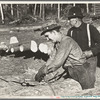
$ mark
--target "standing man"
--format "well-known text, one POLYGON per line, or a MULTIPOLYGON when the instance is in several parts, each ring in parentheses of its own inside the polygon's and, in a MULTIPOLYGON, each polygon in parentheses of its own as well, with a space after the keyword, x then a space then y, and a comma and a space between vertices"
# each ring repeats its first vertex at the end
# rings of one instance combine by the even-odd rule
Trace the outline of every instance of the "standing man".
MULTIPOLYGON (((78 44, 81 48, 82 50, 85 54, 89 63, 91 64, 91 71, 92 73, 90 74, 94 74, 96 71, 97 62, 97 58, 96 56, 99 54, 100 54, 100 34, 98 30, 92 25, 87 24, 82 21, 83 15, 80 8, 78 7, 73 7, 69 10, 68 17, 69 22, 71 25, 73 27, 68 30, 68 34, 67 35, 73 38, 78 44)), ((95 80, 95 76, 94 75, 93 80, 95 80)), ((100 62, 98 62, 99 64, 100 62)), ((99 61, 99 58, 98 60, 99 61)))
POLYGON ((91 64, 87 63, 85 55, 82 51, 78 44, 73 39, 68 36, 66 36, 59 31, 60 28, 61 27, 55 24, 52 24, 52 25, 45 27, 41 35, 44 35, 47 39, 48 40, 53 42, 54 44, 54 49, 51 56, 50 57, 44 66, 41 67, 35 77, 35 80, 39 82, 41 82, 44 77, 45 77, 47 73, 48 74, 55 71, 61 67, 63 67, 64 70, 65 68, 66 73, 69 74, 70 77, 75 80, 79 82, 82 88, 82 89, 86 89, 93 88, 95 83, 95 82, 94 78, 93 80, 94 74, 92 74, 90 65, 91 64))

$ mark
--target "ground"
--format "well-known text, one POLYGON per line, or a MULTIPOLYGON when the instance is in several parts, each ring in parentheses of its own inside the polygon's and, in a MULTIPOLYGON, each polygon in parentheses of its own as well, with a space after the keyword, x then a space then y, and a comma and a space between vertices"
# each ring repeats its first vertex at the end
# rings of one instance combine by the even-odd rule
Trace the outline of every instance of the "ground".
MULTIPOLYGON (((92 89, 82 90, 80 84, 76 81, 72 79, 61 77, 59 80, 55 81, 55 79, 50 83, 43 81, 40 83, 35 82, 34 77, 38 70, 46 61, 46 59, 48 56, 38 51, 36 54, 30 51, 26 51, 22 53, 21 52, 5 54, 4 52, 1 52, 0 63, 0 96, 1 98, 5 97, 38 97, 48 96, 52 98, 54 97, 52 96, 64 97, 62 98, 70 97, 68 98, 73 97, 88 96, 99 96, 100 94, 100 69, 98 66, 96 72, 96 77, 95 88, 92 89), (22 82, 26 82, 30 84, 27 85, 22 82), (6 55, 3 55, 4 54, 6 55), (22 83, 24 84, 21 84, 22 83)), ((32 31, 23 31, 15 33, 17 34, 17 35, 20 39, 20 41, 27 41, 25 40, 30 39, 33 37, 38 38, 40 41, 40 32, 35 32, 31 30, 32 31)), ((0 42, 5 41, 9 44, 9 39, 13 33, 8 35, 8 32, 0 32, 1 34, 0 38, 0 42)), ((59 70, 49 76, 45 77, 48 79, 49 79, 56 75, 56 74, 60 74, 64 71, 63 70, 61 67, 59 70)), ((66 31, 65 27, 62 31, 66 31)))

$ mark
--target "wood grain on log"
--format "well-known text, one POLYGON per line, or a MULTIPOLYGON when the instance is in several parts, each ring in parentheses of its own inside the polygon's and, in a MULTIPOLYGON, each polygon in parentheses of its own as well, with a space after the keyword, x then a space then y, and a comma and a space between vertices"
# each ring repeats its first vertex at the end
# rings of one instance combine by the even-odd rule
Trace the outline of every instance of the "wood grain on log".
POLYGON ((54 48, 54 43, 50 42, 43 42, 45 43, 40 43, 39 48, 39 50, 43 53, 50 55, 54 48))

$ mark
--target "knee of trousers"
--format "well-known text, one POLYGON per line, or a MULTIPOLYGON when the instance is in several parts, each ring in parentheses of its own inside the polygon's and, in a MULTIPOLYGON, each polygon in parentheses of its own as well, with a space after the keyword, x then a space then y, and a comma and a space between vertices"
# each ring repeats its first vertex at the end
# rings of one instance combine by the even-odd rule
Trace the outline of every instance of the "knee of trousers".
POLYGON ((95 80, 96 79, 94 74, 90 74, 90 72, 87 77, 84 77, 84 80, 81 80, 80 78, 79 82, 82 88, 83 89, 87 89, 94 88, 95 80))
POLYGON ((85 83, 81 83, 79 82, 83 90, 85 89, 89 89, 94 88, 94 83, 90 84, 85 83))

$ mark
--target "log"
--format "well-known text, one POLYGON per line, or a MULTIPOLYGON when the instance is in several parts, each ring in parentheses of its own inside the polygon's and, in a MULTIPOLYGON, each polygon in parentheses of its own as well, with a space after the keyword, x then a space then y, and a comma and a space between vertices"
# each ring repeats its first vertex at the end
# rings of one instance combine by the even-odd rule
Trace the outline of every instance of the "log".
POLYGON ((43 53, 48 54, 48 46, 46 44, 42 43, 39 45, 39 50, 43 53))
POLYGON ((4 31, 2 32, 8 31, 6 32, 11 31, 19 31, 28 30, 32 30, 41 29, 43 27, 41 26, 29 26, 25 27, 19 27, 7 28, 0 28, 0 31, 4 31))
POLYGON ((29 50, 30 50, 35 53, 36 52, 38 51, 37 43, 33 40, 30 41, 32 42, 23 43, 25 44, 18 45, 18 43, 14 44, 10 46, 9 51, 11 51, 13 53, 18 51, 23 52, 29 50))
POLYGON ((31 15, 28 16, 30 17, 35 21, 37 21, 37 18, 31 15))
MULTIPOLYGON (((18 51, 23 52, 24 50, 25 52, 24 47, 25 46, 21 45, 16 47, 11 47, 9 50, 12 52, 10 53, 14 53, 18 51)), ((25 49, 26 49, 26 48, 25 47, 25 49)), ((29 49, 29 48, 28 47, 28 49, 29 49)))
POLYGON ((19 49, 20 44, 18 43, 14 43, 12 44, 8 44, 7 46, 8 48, 9 49, 5 51, 8 52, 10 51, 12 53, 13 53, 20 50, 19 49))
POLYGON ((13 47, 9 49, 11 52, 12 53, 19 51, 19 47, 14 47, 13 49, 13 47))
MULTIPOLYGON (((17 31, 30 30, 36 30, 41 29, 46 26, 48 25, 55 24, 56 24, 56 21, 54 20, 50 20, 52 21, 47 21, 45 25, 45 23, 37 26, 29 26, 23 27, 25 26, 21 27, 17 27, 7 28, 0 28, 0 31, 6 32, 4 31, 17 31)), ((16 21, 17 21, 17 20, 16 19, 16 21)))
POLYGON ((15 44, 19 42, 16 36, 12 36, 10 39, 10 44, 15 44))
POLYGON ((36 41, 33 40, 29 41, 25 43, 26 42, 22 43, 17 42, 19 43, 14 43, 7 46, 9 49, 7 52, 9 51, 13 53, 16 52, 21 51, 19 52, 23 52, 29 50, 30 50, 35 53, 39 50, 41 52, 45 54, 46 54, 50 55, 52 52, 54 48, 54 43, 46 41, 42 39, 40 41, 34 40, 36 41), (43 41, 44 41, 44 42, 43 43, 43 41))
POLYGON ((9 22, 9 24, 13 24, 19 22, 20 20, 21 19, 16 19, 18 20, 15 20, 11 22, 9 22))
POLYGON ((40 52, 42 52, 42 53, 50 55, 52 52, 54 48, 54 43, 50 42, 43 42, 45 43, 40 43, 39 48, 40 52))
MULTIPOLYGON (((26 41, 27 40, 23 41, 25 40, 21 41, 19 41, 16 36, 12 36, 10 39, 10 42, 9 43, 5 43, 8 48, 6 51, 6 52, 10 52, 9 51, 13 53, 18 51, 23 52, 27 50, 30 50, 35 53, 36 52, 39 50, 39 45, 42 43, 48 44, 50 48, 50 43, 45 43, 48 41, 44 38, 37 38, 39 39, 35 38, 35 37, 30 40, 30 39, 26 41)), ((46 51, 43 52, 48 53, 46 51)), ((46 47, 46 46, 45 45, 45 47, 46 47)), ((48 48, 48 47, 47 46, 47 48, 48 48)))
POLYGON ((30 48, 32 52, 37 52, 38 51, 38 47, 36 42, 33 40, 31 40, 31 44, 30 48))

